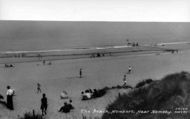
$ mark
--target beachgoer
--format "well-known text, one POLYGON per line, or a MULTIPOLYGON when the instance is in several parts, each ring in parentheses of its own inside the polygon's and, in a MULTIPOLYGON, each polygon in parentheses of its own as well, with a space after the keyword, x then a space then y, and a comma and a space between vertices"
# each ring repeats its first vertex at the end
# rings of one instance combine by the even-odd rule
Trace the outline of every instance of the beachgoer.
POLYGON ((68 113, 69 111, 67 102, 65 102, 63 106, 59 109, 59 113, 60 112, 68 113))
POLYGON ((131 74, 132 70, 132 67, 130 65, 128 69, 128 74, 131 74))
POLYGON ((12 88, 9 86, 7 86, 7 94, 6 92, 7 98, 7 106, 10 110, 14 110, 13 103, 14 89, 10 89, 12 88))
POLYGON ((4 99, 4 98, 0 93, 0 100, 4 99))
POLYGON ((47 98, 44 92, 41 99, 41 107, 42 115, 46 115, 47 114, 46 110, 47 112, 47 105, 48 107, 47 98))
POLYGON ((41 93, 41 84, 39 83, 37 83, 37 93, 41 93))
POLYGON ((126 73, 123 78, 124 86, 128 85, 127 84, 126 73))
POLYGON ((86 90, 85 93, 85 97, 86 95, 87 99, 90 99, 92 95, 89 90, 86 90))
POLYGON ((71 109, 75 109, 74 108, 72 104, 72 100, 69 100, 68 108, 71 110, 71 109))
POLYGON ((72 109, 74 109, 73 105, 72 104, 72 100, 70 100, 68 105, 67 101, 66 103, 65 101, 64 104, 59 110, 59 112, 69 113, 72 109))
POLYGON ((79 72, 80 78, 82 78, 82 69, 81 67, 79 72))

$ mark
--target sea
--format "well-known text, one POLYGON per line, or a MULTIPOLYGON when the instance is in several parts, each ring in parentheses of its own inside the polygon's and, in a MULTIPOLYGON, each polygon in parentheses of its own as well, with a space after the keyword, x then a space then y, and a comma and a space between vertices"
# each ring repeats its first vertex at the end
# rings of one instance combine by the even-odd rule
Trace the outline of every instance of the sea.
POLYGON ((62 49, 79 48, 102 47, 123 45, 127 44, 127 40, 130 42, 137 42, 140 44, 146 44, 150 45, 158 43, 171 42, 186 42, 190 41, 190 23, 184 22, 183 23, 179 22, 88 22, 80 21, 76 22, 70 21, 4 21, 0 20, 0 51, 23 51, 43 50, 62 49))

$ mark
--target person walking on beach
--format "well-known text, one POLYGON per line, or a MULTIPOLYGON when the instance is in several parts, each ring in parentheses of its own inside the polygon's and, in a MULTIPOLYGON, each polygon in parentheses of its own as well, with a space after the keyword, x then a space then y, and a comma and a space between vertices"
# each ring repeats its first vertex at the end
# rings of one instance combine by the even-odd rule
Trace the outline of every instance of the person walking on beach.
POLYGON ((14 110, 13 103, 14 90, 10 88, 12 87, 8 86, 7 87, 7 94, 6 92, 7 98, 7 108, 11 109, 9 110, 14 110))
POLYGON ((126 74, 124 74, 123 80, 124 84, 122 85, 126 86, 127 84, 126 74))
POLYGON ((47 113, 46 110, 47 112, 48 101, 47 103, 47 98, 44 92, 41 99, 41 106, 42 116, 47 114, 47 113))
POLYGON ((41 93, 41 84, 39 83, 37 83, 37 93, 41 93))
POLYGON ((82 78, 82 68, 80 68, 79 73, 80 78, 82 78))
POLYGON ((132 70, 132 67, 130 65, 128 68, 128 74, 131 74, 132 70))

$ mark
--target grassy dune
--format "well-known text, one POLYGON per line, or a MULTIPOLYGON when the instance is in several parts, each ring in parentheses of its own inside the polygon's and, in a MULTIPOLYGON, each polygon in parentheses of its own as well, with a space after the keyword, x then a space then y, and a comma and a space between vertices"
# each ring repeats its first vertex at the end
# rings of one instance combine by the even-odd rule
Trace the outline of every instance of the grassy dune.
POLYGON ((154 81, 148 85, 137 88, 132 91, 128 94, 125 94, 118 97, 116 101, 115 101, 106 108, 107 112, 103 115, 102 119, 155 119, 169 119, 167 118, 176 119, 188 119, 190 115, 188 112, 189 112, 189 108, 190 100, 189 96, 190 92, 190 74, 186 72, 180 72, 182 73, 177 73, 168 75, 158 81, 154 81))

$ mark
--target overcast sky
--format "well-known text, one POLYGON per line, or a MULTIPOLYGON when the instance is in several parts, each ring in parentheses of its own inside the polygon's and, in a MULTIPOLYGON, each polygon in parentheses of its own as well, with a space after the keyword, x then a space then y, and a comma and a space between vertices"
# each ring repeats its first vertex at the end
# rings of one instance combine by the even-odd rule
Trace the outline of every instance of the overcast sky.
POLYGON ((76 21, 190 21, 190 0, 0 0, 0 20, 41 20, 76 21))

